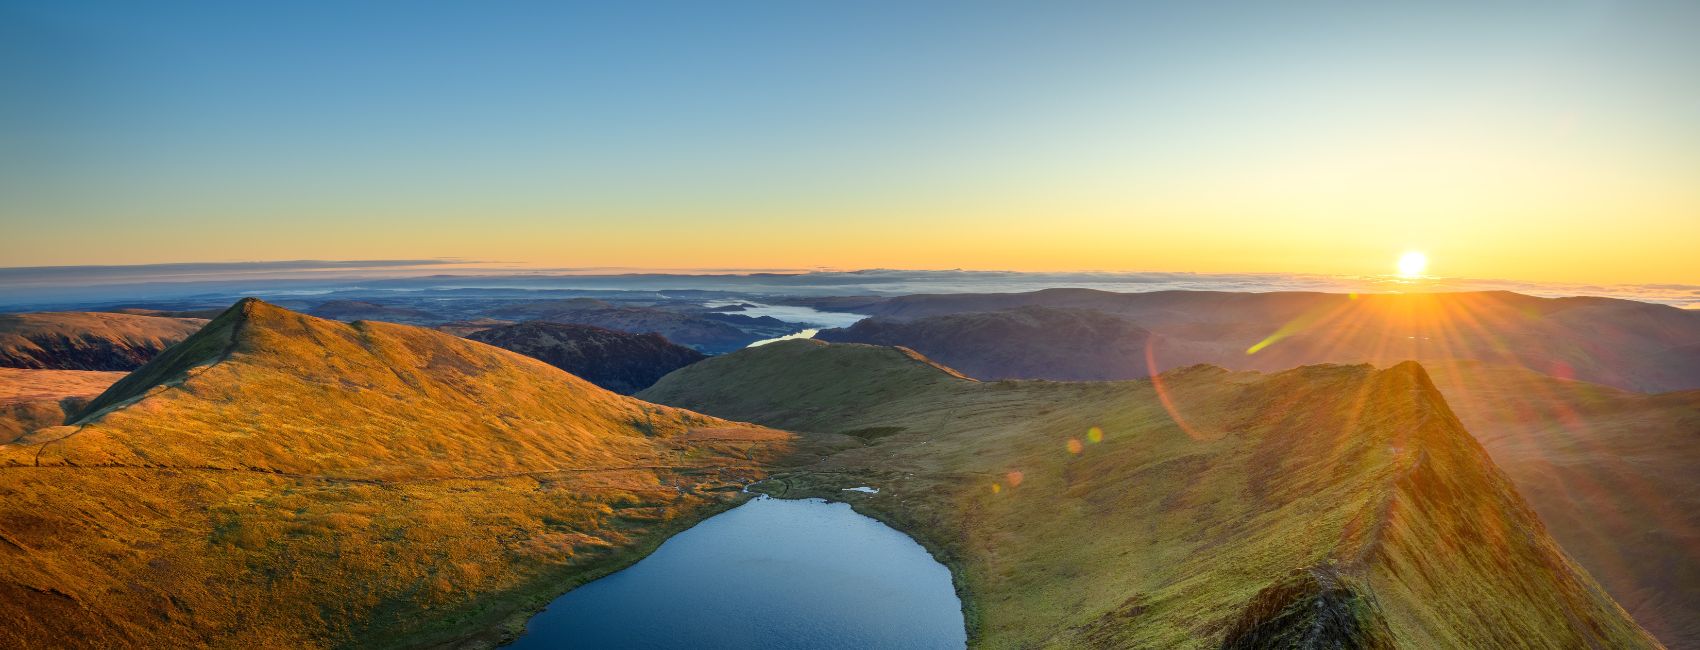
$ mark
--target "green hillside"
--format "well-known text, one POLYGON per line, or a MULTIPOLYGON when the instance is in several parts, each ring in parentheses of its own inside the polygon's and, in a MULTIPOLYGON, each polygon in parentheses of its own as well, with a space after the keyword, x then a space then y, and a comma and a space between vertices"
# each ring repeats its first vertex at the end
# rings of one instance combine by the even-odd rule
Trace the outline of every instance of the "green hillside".
POLYGON ((1420 367, 1312 366, 1266 376, 1194 366, 1140 382, 969 382, 893 349, 792 340, 711 359, 670 374, 640 397, 722 416, 811 431, 880 431, 864 445, 760 484, 775 495, 839 497, 913 535, 953 568, 968 609, 972 642, 981 647, 1402 647, 1407 648, 1658 647, 1549 537, 1541 523, 1455 417, 1420 367), (841 490, 863 484, 881 490, 867 496, 841 490))

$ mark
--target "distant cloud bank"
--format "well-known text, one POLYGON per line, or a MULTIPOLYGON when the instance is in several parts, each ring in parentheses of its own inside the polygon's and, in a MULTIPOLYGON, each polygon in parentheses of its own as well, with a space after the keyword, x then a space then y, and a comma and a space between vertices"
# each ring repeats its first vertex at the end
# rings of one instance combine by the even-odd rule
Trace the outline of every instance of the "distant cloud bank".
POLYGON ((1411 280, 1387 276, 1352 277, 1298 274, 1219 274, 1156 272, 1037 272, 930 270, 791 271, 718 269, 660 270, 591 268, 527 269, 492 263, 437 259, 409 260, 296 261, 0 268, 0 306, 10 309, 251 295, 304 296, 350 291, 409 292, 432 290, 529 290, 720 291, 760 295, 898 295, 920 293, 1019 292, 1050 288, 1084 288, 1123 292, 1190 290, 1254 292, 1309 291, 1341 293, 1434 292, 1504 290, 1545 297, 1603 296, 1700 309, 1700 285, 1674 284, 1600 285, 1447 278, 1411 280))

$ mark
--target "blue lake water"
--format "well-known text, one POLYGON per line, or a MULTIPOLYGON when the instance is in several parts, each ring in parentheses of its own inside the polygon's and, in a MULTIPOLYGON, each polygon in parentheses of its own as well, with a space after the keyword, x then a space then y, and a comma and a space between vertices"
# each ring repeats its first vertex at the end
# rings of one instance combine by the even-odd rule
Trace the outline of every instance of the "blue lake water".
POLYGON ((786 648, 860 649, 869 648, 963 648, 967 644, 960 602, 953 590, 948 570, 909 537, 853 510, 846 504, 815 500, 784 500, 759 497, 670 538, 651 555, 628 568, 564 594, 529 622, 526 634, 509 647, 531 649, 556 648, 731 649, 786 648))
POLYGON ((769 316, 788 322, 804 324, 816 328, 847 327, 868 317, 866 315, 847 312, 829 312, 802 306, 769 305, 744 301, 716 301, 705 303, 707 307, 738 305, 748 305, 741 309, 724 313, 742 314, 754 317, 769 316))

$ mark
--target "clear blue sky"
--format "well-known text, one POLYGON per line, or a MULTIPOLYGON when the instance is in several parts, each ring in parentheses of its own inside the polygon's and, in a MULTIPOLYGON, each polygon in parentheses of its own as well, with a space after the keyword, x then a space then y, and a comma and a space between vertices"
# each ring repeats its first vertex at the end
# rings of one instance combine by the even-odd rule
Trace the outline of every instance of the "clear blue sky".
POLYGON ((1650 254, 1700 217, 1700 2, 1218 3, 439 2, 0 2, 0 227, 0 265, 253 259, 455 256, 552 264, 774 266, 940 266, 1350 272, 1418 245, 1462 273, 1554 278, 1567 275, 1536 260, 1558 248, 1588 269, 1624 270, 1621 280, 1700 280, 1700 264, 1650 254), (1603 237, 1628 225, 1647 239, 1603 237), (1545 252, 1517 248, 1531 232, 1545 252), (1317 263, 1331 249, 1346 262, 1317 263))

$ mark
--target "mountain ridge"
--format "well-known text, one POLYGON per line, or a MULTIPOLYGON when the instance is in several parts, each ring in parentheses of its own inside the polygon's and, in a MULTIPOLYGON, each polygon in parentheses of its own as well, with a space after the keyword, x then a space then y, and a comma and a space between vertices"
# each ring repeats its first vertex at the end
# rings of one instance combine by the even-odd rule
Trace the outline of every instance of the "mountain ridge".
POLYGON ((809 453, 794 435, 618 396, 535 359, 431 330, 385 323, 343 324, 302 315, 257 301, 243 301, 216 319, 205 330, 108 390, 99 407, 70 426, 50 427, 0 447, 0 617, 0 645, 203 646, 280 647, 490 645, 517 634, 526 619, 560 592, 625 566, 683 528, 741 501, 738 487, 809 453))
POLYGON ((1547 534, 1539 519, 1459 422, 1421 366, 1316 365, 1266 375, 1201 366, 1169 371, 1151 379, 1115 382, 961 381, 939 374, 895 386, 870 385, 868 379, 913 377, 897 370, 860 369, 844 356, 897 358, 876 348, 850 347, 829 355, 790 341, 789 349, 739 351, 679 370, 640 396, 714 414, 806 430, 881 430, 881 436, 806 468, 778 473, 755 489, 783 496, 830 496, 851 485, 877 486, 879 494, 852 497, 852 505, 913 535, 954 569, 976 646, 1189 647, 1233 646, 1272 638, 1350 641, 1344 647, 1396 647, 1659 646, 1547 534), (788 384, 758 383, 779 367, 793 368, 788 384), (742 399, 727 399, 721 382, 741 387, 742 399))

